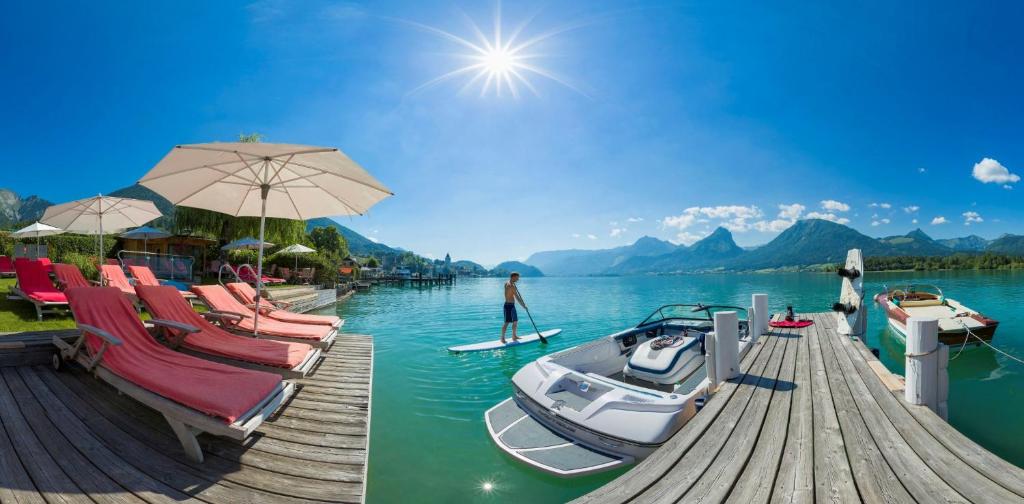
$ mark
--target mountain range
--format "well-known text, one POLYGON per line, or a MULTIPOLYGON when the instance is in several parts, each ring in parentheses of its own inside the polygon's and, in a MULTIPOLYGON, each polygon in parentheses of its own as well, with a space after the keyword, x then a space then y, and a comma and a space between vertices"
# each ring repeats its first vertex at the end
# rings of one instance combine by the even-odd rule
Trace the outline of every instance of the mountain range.
POLYGON ((861 248, 866 256, 944 256, 959 253, 976 253, 987 252, 1011 255, 1024 255, 1024 236, 1008 235, 989 241, 975 235, 943 240, 934 240, 919 228, 904 235, 872 238, 844 225, 820 219, 799 220, 771 241, 758 247, 745 249, 737 246, 730 231, 720 227, 708 236, 689 246, 677 245, 650 237, 641 238, 631 245, 603 250, 569 250, 537 252, 524 261, 541 269, 545 274, 557 276, 654 274, 708 271, 741 271, 808 266, 841 262, 850 248, 861 248))

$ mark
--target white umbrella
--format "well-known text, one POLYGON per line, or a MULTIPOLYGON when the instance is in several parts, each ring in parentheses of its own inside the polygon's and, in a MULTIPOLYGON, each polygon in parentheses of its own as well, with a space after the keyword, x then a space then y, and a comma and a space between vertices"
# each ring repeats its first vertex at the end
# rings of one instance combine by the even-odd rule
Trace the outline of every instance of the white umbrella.
POLYGON ((148 252, 148 239, 154 239, 165 238, 171 236, 171 233, 155 228, 147 226, 143 226, 124 233, 120 235, 121 238, 137 240, 140 239, 144 240, 144 252, 148 252))
POLYGON ((90 234, 99 233, 99 258, 102 263, 103 239, 104 228, 108 231, 117 231, 132 227, 138 227, 162 216, 152 201, 98 195, 97 196, 48 207, 40 221, 46 224, 62 228, 66 231, 90 234))
POLYGON ((301 244, 294 244, 283 249, 279 251, 279 253, 294 254, 295 256, 295 265, 294 269, 298 270, 297 269, 297 262, 299 254, 313 253, 317 251, 316 250, 301 244))
POLYGON ((270 247, 274 245, 273 243, 266 242, 250 237, 245 237, 231 242, 221 247, 222 250, 235 250, 244 249, 257 250, 263 247, 270 247))
POLYGON ((65 232, 63 229, 47 225, 37 221, 37 222, 11 233, 12 237, 20 238, 35 237, 37 242, 36 254, 38 259, 40 243, 40 238, 44 236, 48 236, 61 234, 65 232))
MULTIPOLYGON (((362 215, 376 203, 393 194, 387 188, 338 149, 299 145, 259 143, 210 143, 176 146, 138 182, 168 199, 174 204, 216 211, 234 216, 257 216, 261 217, 259 241, 263 243, 266 217, 302 220, 341 215, 362 215)), ((263 244, 259 248, 257 270, 257 297, 262 289, 263 244)), ((258 334, 258 310, 253 333, 258 334)))

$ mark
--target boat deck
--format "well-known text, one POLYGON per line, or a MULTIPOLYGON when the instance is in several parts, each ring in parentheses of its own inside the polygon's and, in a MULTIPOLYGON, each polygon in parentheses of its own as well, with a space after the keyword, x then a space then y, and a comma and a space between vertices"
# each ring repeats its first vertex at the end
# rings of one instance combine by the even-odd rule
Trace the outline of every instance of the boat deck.
POLYGON ((295 397, 243 444, 205 434, 198 437, 207 458, 204 463, 189 462, 162 415, 117 392, 74 365, 59 373, 44 365, 0 368, 0 502, 66 502, 172 502, 190 500, 212 503, 267 502, 360 502, 364 499, 368 445, 373 345, 371 336, 340 334, 312 377, 298 381, 302 385, 295 397))
POLYGON ((903 399, 903 379, 889 373, 861 342, 837 334, 835 315, 829 312, 802 316, 814 319, 814 325, 800 329, 777 329, 760 339, 741 362, 742 375, 725 383, 689 423, 650 457, 625 474, 593 492, 578 499, 578 503, 663 502, 1000 502, 1024 502, 1024 470, 995 456, 955 430, 925 407, 911 405, 903 399))

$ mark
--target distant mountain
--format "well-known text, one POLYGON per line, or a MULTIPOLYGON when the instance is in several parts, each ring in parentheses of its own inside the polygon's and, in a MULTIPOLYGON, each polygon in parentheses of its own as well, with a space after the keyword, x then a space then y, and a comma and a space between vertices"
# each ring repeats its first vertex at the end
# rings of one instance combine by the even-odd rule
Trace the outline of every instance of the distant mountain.
POLYGON ((656 256, 636 256, 605 271, 605 273, 612 274, 658 273, 690 271, 719 268, 728 261, 745 253, 744 249, 737 246, 731 233, 727 229, 719 227, 711 234, 688 247, 676 247, 669 253, 656 256))
POLYGON ((807 219, 798 221, 771 241, 763 246, 742 255, 727 264, 728 268, 745 270, 809 265, 840 262, 844 260, 849 249, 860 248, 865 255, 885 255, 881 252, 889 249, 879 241, 844 225, 820 219, 807 219))
POLYGON ((489 271, 489 276, 502 277, 507 277, 513 272, 519 272, 522 277, 540 277, 544 276, 540 269, 530 265, 517 261, 507 261, 497 265, 497 266, 489 271))
POLYGON ((991 241, 975 235, 970 235, 965 237, 935 240, 936 242, 958 252, 967 252, 984 251, 991 241))
POLYGON ((902 255, 909 256, 936 256, 949 255, 951 248, 936 241, 918 228, 905 235, 880 238, 879 242, 888 247, 887 255, 898 256, 902 255))
POLYGON ((524 263, 537 267, 548 275, 563 276, 581 276, 602 274, 611 269, 635 257, 649 257, 658 256, 669 253, 675 250, 677 246, 669 242, 650 237, 644 236, 632 244, 611 249, 591 250, 585 250, 575 249, 539 252, 531 255, 524 263))
POLYGON ((174 230, 174 224, 175 206, 168 200, 150 189, 138 184, 134 184, 111 192, 105 196, 113 196, 152 201, 163 216, 145 225, 172 231, 174 230))
POLYGON ((20 224, 28 224, 37 220, 41 217, 47 207, 52 205, 53 203, 34 195, 23 198, 16 193, 6 189, 0 189, 0 228, 12 228, 20 224))
POLYGON ((329 218, 316 218, 307 221, 307 231, 322 227, 335 227, 347 242, 351 253, 356 256, 396 256, 402 253, 403 250, 391 247, 381 243, 375 242, 353 230, 344 226, 329 218))
POLYGON ((1021 256, 1024 255, 1024 235, 1018 235, 1004 234, 1004 235, 990 242, 986 248, 985 252, 1000 254, 1021 256))
POLYGON ((487 269, 481 265, 472 261, 466 260, 452 261, 452 266, 455 270, 455 271, 461 275, 467 275, 485 276, 489 273, 487 269))

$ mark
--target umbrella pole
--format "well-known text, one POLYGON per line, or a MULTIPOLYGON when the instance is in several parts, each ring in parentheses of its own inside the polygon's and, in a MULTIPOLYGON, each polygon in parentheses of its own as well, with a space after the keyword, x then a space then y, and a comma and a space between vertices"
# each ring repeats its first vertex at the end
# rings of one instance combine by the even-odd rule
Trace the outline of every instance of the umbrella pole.
POLYGON ((254 336, 258 338, 258 329, 261 303, 262 285, 262 269, 264 246, 264 239, 266 203, 270 187, 267 183, 261 186, 261 207, 260 228, 258 250, 257 277, 257 286, 255 299, 254 336))
MULTIPOLYGON (((105 261, 102 255, 103 249, 103 228, 102 217, 103 213, 102 206, 102 197, 97 197, 98 209, 99 234, 98 269, 99 271, 101 265, 103 265, 105 261)), ((102 273, 100 276, 101 287, 105 284, 102 273)))

